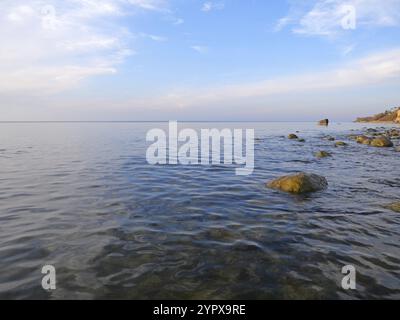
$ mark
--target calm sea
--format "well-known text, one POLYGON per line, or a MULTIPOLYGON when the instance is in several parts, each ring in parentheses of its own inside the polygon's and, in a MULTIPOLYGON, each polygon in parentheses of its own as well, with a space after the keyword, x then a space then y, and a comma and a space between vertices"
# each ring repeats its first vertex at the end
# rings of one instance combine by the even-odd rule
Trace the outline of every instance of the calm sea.
POLYGON ((340 139, 365 125, 345 123, 332 125, 327 128, 310 123, 183 123, 180 128, 254 128, 257 136, 254 174, 246 177, 235 175, 233 166, 151 166, 146 163, 146 132, 152 128, 167 128, 167 123, 0 123, 0 299, 148 299, 321 299, 400 298, 400 214, 381 207, 400 199, 399 154, 392 149, 372 148, 350 142, 347 148, 338 148, 322 137, 329 134, 340 139), (267 189, 264 184, 272 178, 298 171, 304 171, 324 175, 330 183, 328 190, 305 196, 294 196, 267 189), (357 269, 357 291, 346 291, 341 288, 341 268, 351 264, 357 269), (41 267, 52 264, 56 269, 57 289, 48 293, 41 287, 41 267), (334 157, 318 160, 312 154, 320 150, 332 152, 334 157), (306 142, 289 141, 285 136, 296 131, 306 142))

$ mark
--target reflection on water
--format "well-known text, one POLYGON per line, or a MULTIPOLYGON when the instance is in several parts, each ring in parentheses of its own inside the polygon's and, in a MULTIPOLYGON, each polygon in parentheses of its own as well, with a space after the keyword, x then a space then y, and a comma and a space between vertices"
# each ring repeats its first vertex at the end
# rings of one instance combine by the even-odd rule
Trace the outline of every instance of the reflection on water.
POLYGON ((256 168, 253 176, 237 177, 232 166, 149 166, 145 159, 147 129, 156 127, 167 128, 167 124, 153 123, 68 123, 4 124, 0 124, 0 298, 79 299, 107 298, 116 299, 172 299, 176 298, 201 299, 251 298, 256 299, 299 299, 400 298, 400 215, 381 206, 399 199, 400 178, 396 175, 400 157, 391 149, 377 149, 352 143, 346 148, 336 148, 321 136, 329 134, 342 139, 354 128, 362 128, 357 124, 335 124, 327 128, 305 123, 187 123, 182 127, 201 128, 255 128, 258 139, 255 152, 256 168), (265 188, 265 182, 275 177, 297 171, 306 171, 324 175, 330 183, 329 190, 307 196, 292 196, 265 188), (47 294, 41 287, 41 267, 51 263, 57 268, 57 290, 47 294), (357 290, 349 292, 341 289, 341 268, 350 263, 358 269, 357 290), (297 130, 307 143, 286 140, 284 136, 297 130), (334 157, 318 160, 312 155, 319 150, 331 151, 334 157))

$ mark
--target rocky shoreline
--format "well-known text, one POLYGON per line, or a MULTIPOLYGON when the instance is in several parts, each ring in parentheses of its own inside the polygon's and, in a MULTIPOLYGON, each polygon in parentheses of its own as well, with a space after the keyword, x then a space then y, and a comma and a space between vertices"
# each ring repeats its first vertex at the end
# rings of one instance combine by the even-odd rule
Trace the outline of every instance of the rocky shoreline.
POLYGON ((363 117, 359 118, 354 122, 365 123, 400 123, 400 107, 398 107, 370 117, 363 117))

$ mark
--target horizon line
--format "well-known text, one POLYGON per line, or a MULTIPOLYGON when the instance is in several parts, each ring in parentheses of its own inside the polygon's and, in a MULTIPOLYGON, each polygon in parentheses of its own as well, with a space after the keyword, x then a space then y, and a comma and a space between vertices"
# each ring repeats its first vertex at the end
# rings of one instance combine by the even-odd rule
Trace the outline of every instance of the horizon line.
MULTIPOLYGON (((300 120, 296 121, 294 120, 290 121, 284 120, 4 120, 6 121, 0 120, 0 124, 13 123, 167 123, 171 121, 183 122, 190 123, 202 123, 206 122, 211 123, 241 123, 245 122, 260 123, 308 123, 313 122, 318 123, 318 120, 306 120, 302 121, 300 120)), ((345 121, 330 121, 330 123, 353 123, 357 121, 343 120, 345 121)))

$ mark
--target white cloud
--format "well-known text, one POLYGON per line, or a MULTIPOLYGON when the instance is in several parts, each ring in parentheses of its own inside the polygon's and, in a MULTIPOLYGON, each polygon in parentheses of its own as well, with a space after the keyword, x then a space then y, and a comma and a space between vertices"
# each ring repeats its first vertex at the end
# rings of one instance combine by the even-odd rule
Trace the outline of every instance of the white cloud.
POLYGON ((180 18, 174 18, 173 24, 176 25, 180 25, 184 23, 184 19, 180 18))
POLYGON ((308 92, 316 93, 323 91, 344 88, 362 87, 367 85, 383 83, 387 81, 400 81, 400 48, 368 56, 362 59, 354 61, 343 66, 329 71, 279 78, 258 82, 198 89, 190 89, 184 88, 171 92, 164 96, 155 100, 144 102, 148 105, 152 105, 160 108, 173 106, 182 107, 204 106, 208 105, 233 102, 239 99, 260 98, 276 95, 284 95, 308 92))
POLYGON ((209 50, 207 46, 195 45, 196 46, 191 46, 191 50, 192 49, 201 54, 205 54, 208 53, 208 49, 209 50))
MULTIPOLYGON (((166 8, 166 0, 121 0, 118 2, 126 2, 130 4, 147 10, 164 11, 168 11, 166 8)), ((97 1, 99 0, 94 0, 97 1)))
POLYGON ((351 45, 344 46, 342 49, 342 55, 345 56, 349 55, 349 54, 355 50, 356 46, 355 44, 349 44, 351 45))
POLYGON ((274 31, 277 32, 281 31, 284 28, 291 22, 291 18, 289 17, 284 17, 280 19, 279 19, 277 23, 274 28, 274 31))
POLYGON ((309 11, 301 12, 302 8, 291 8, 291 13, 287 16, 280 19, 275 27, 275 31, 279 31, 284 27, 289 24, 293 25, 292 31, 297 34, 327 36, 335 36, 349 29, 343 28, 343 20, 348 14, 348 8, 351 7, 355 9, 356 17, 356 28, 371 27, 391 27, 400 25, 400 0, 317 0, 309 11))
MULTIPOLYGON (((162 0, 70 0, 66 1, 56 0, 5 0, 0 3, 0 34, 1 40, 0 63, 0 93, 31 91, 39 95, 38 90, 52 93, 71 88, 81 80, 98 75, 115 73, 118 65, 128 56, 134 54, 132 47, 132 35, 130 31, 119 26, 115 19, 134 10, 142 10, 161 11, 165 9, 166 2, 162 0)), ((158 42, 164 39, 153 35, 148 36, 158 42)))
POLYGON ((144 38, 147 38, 157 42, 164 42, 168 41, 168 38, 163 36, 156 35, 144 33, 140 33, 139 35, 144 38))
POLYGON ((222 2, 214 2, 210 1, 203 3, 201 10, 204 12, 209 12, 215 10, 223 10, 225 6, 226 5, 222 2))

